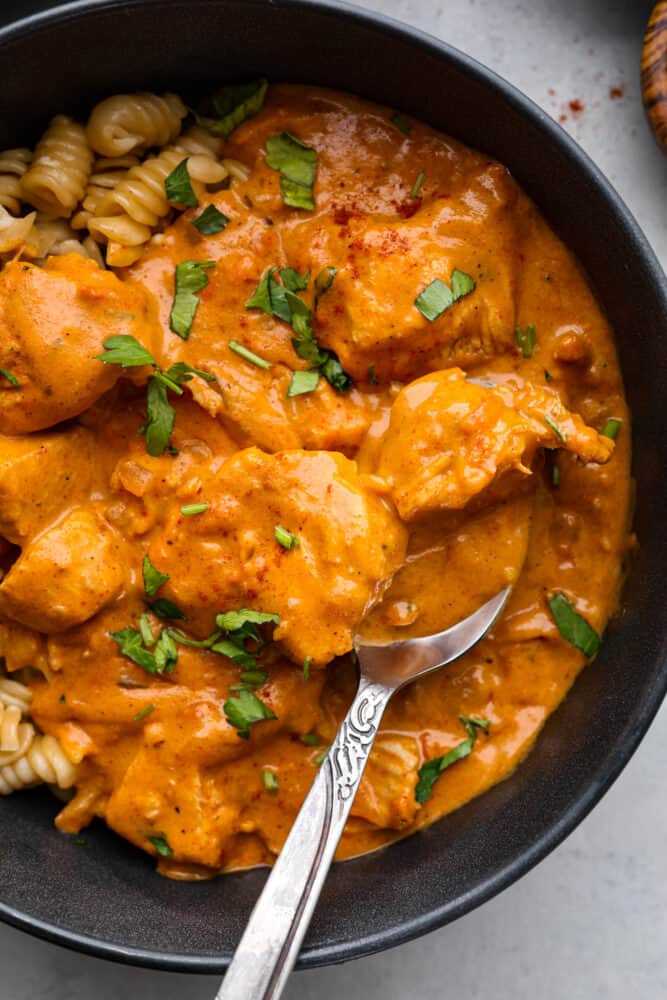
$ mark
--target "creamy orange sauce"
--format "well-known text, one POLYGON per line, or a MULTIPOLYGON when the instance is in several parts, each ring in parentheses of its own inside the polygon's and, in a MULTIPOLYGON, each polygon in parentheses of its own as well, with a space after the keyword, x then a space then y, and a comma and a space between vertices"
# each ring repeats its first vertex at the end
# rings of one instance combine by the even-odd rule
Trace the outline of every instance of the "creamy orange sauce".
POLYGON ((115 277, 69 256, 41 269, 15 262, 0 273, 0 315, 10 335, 0 347, 0 364, 28 384, 21 394, 0 388, 0 564, 0 637, 8 671, 33 667, 33 717, 80 765, 77 793, 55 821, 62 831, 77 832, 96 815, 143 850, 156 854, 148 837, 164 837, 174 854, 159 867, 174 877, 195 877, 271 861, 279 849, 354 692, 355 670, 346 654, 360 626, 374 642, 425 634, 457 622, 509 582, 516 584, 510 603, 494 633, 460 661, 410 687, 392 700, 338 853, 341 858, 367 851, 432 822, 512 773, 584 665, 585 657, 559 635, 546 601, 561 590, 600 633, 616 608, 628 539, 630 426, 612 334, 579 266, 502 166, 415 121, 408 136, 391 123, 391 112, 350 96, 311 88, 275 86, 260 114, 233 132, 224 152, 251 166, 250 178, 210 197, 230 221, 223 233, 202 237, 191 224, 199 209, 184 212, 135 266, 115 277), (122 655, 109 633, 135 626, 146 605, 140 565, 146 553, 170 579, 158 592, 184 611, 183 632, 200 641, 213 630, 216 613, 243 607, 279 614, 281 621, 259 663, 270 677, 256 692, 276 718, 255 723, 244 741, 223 708, 241 669, 220 653, 180 645, 174 673, 155 678, 122 655), (355 385, 343 395, 322 379, 314 393, 287 398, 291 372, 309 367, 294 352, 289 324, 244 306, 269 266, 317 274, 327 266, 338 270, 312 321, 319 344, 336 352, 355 385), (172 454, 151 458, 141 435, 148 369, 114 369, 95 360, 105 337, 130 333, 147 346, 163 369, 180 360, 216 376, 215 383, 194 379, 177 399, 172 454), (314 213, 284 207, 277 173, 265 163, 265 140, 284 129, 318 151, 314 213), (215 261, 187 342, 169 331, 175 265, 187 259, 215 261), (443 773, 423 806, 414 799, 419 767, 462 741, 461 714, 490 720, 471 755, 443 773), (455 267, 474 278, 477 287, 431 323, 414 307, 415 297, 437 276, 448 283, 455 267), (526 359, 516 346, 515 328, 536 327, 535 352, 526 359), (461 368, 460 399, 449 414, 451 394, 438 372, 461 368), (235 339, 272 364, 261 370, 229 350, 235 339), (609 416, 624 420, 616 446, 595 433, 609 416), (300 537, 300 547, 286 551, 273 538, 276 523, 300 537), (567 447, 539 418, 544 410, 567 425, 567 447), (465 382, 465 374, 497 386, 496 394, 465 382), (184 517, 181 506, 204 502, 205 513, 184 517), (278 792, 265 788, 263 770, 277 776, 278 792), (426 175, 417 197, 410 196, 420 170, 426 175))

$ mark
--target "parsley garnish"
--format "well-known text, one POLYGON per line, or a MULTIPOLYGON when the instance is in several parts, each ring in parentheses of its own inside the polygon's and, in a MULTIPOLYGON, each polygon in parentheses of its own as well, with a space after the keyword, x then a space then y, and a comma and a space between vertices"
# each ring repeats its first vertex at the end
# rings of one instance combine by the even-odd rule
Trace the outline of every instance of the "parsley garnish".
POLYGON ((116 335, 102 342, 106 352, 96 357, 106 364, 117 364, 123 367, 141 367, 150 365, 157 371, 149 378, 147 388, 147 409, 146 420, 140 431, 146 438, 146 449, 151 456, 156 457, 162 454, 168 446, 174 423, 175 411, 167 399, 167 388, 179 395, 183 394, 182 384, 189 381, 196 375, 207 381, 215 381, 215 376, 195 368, 183 362, 177 362, 165 372, 160 370, 155 360, 145 347, 130 335, 116 335))
POLYGON ((321 744, 321 740, 319 736, 313 732, 309 732, 311 733, 301 734, 299 738, 302 743, 307 746, 318 746, 321 744))
POLYGON ((554 487, 559 487, 561 475, 559 466, 554 462, 551 469, 551 480, 554 487))
POLYGON ((605 423, 602 429, 601 434, 615 441, 622 426, 623 421, 619 418, 608 418, 605 423))
POLYGON ((158 834, 160 835, 147 836, 147 840, 152 844, 158 854, 162 857, 173 857, 173 851, 168 842, 164 834, 158 834))
POLYGON ((425 172, 421 170, 418 175, 412 188, 410 197, 413 199, 417 198, 426 176, 425 172))
POLYGON ((308 286, 310 278, 310 270, 305 276, 301 276, 295 269, 289 267, 280 270, 280 276, 285 287, 292 292, 304 291, 308 286))
POLYGON ((160 675, 172 673, 178 659, 178 653, 168 630, 163 629, 153 650, 146 649, 143 636, 140 632, 132 628, 127 628, 120 631, 109 633, 110 637, 118 644, 121 653, 149 673, 160 675))
POLYGON ((157 617, 164 619, 179 620, 185 620, 186 616, 174 603, 167 599, 163 598, 159 598, 150 605, 150 607, 157 617))
MULTIPOLYGON (((280 284, 274 276, 278 268, 274 266, 264 274, 253 294, 246 304, 246 309, 259 308, 269 316, 275 316, 291 324, 295 334, 292 344, 297 354, 302 358, 311 362, 310 379, 304 379, 299 372, 294 374, 288 389, 288 396, 298 395, 316 389, 318 380, 313 376, 319 372, 338 392, 347 392, 353 384, 334 353, 318 345, 311 325, 312 313, 306 302, 284 284, 280 284), (293 377, 299 373, 299 378, 293 377)), ((282 278, 286 270, 292 269, 283 269, 280 273, 282 278)))
POLYGON ((438 278, 434 279, 417 297, 414 304, 426 319, 432 322, 439 318, 445 311, 459 299, 467 295, 475 289, 476 284, 473 278, 464 272, 454 268, 451 278, 451 287, 438 278))
POLYGON ((238 736, 244 739, 249 739, 251 726, 258 722, 277 718, 271 709, 252 692, 242 689, 238 694, 227 699, 224 703, 223 709, 228 722, 238 730, 238 736))
POLYGON ((544 369, 544 373, 545 381, 549 382, 553 381, 554 377, 547 369, 544 369))
POLYGON ((200 514, 206 512, 208 509, 208 503, 202 502, 180 506, 182 516, 191 516, 200 514))
POLYGON ((192 220, 192 225, 203 235, 211 235, 216 234, 224 230, 226 226, 230 221, 228 217, 218 210, 216 206, 209 204, 196 218, 192 220))
POLYGON ((300 547, 300 539, 281 525, 276 525, 275 527, 274 534, 275 540, 284 548, 288 550, 300 547))
POLYGON ((267 80, 262 78, 248 83, 225 87, 213 95, 210 102, 217 118, 196 115, 198 122, 209 130, 213 135, 225 137, 229 136, 240 124, 260 111, 263 105, 268 86, 267 80))
POLYGON ((198 207, 198 200, 192 186, 187 166, 189 158, 185 157, 165 179, 165 188, 167 200, 172 203, 188 207, 198 207))
POLYGON ((327 756, 329 751, 329 747, 327 747, 322 750, 315 756, 314 761, 315 765, 319 767, 323 763, 327 756))
POLYGON ((314 307, 315 312, 318 306, 319 301, 324 294, 329 290, 332 285, 337 273, 337 267, 330 265, 324 268, 316 277, 314 283, 315 290, 314 307))
POLYGON ((256 669, 242 671, 240 675, 240 683, 230 687, 230 691, 237 691, 246 690, 253 691, 262 686, 268 681, 268 675, 267 671, 256 669))
POLYGON ((306 371, 293 371, 286 395, 289 398, 312 392, 317 388, 320 376, 318 370, 310 370, 306 371))
POLYGON ((264 787, 269 794, 277 794, 279 790, 279 784, 278 779, 275 773, 266 768, 262 770, 262 779, 264 787))
POLYGON ((193 321, 199 304, 197 293, 206 288, 209 282, 207 271, 216 266, 216 261, 203 261, 187 260, 176 265, 175 272, 175 293, 169 320, 169 326, 172 331, 185 340, 189 338, 193 321))
POLYGON ((239 666, 255 668, 257 664, 257 655, 265 647, 258 626, 270 623, 279 624, 280 620, 278 615, 254 611, 249 609, 242 609, 238 611, 230 611, 216 616, 216 625, 219 632, 210 648, 215 652, 226 656, 239 666), (259 647, 255 652, 246 651, 245 644, 246 639, 257 643, 259 647), (222 633, 227 634, 221 638, 222 633))
POLYGON ((314 211, 313 186, 317 170, 317 155, 316 150, 306 145, 288 132, 284 131, 267 139, 266 146, 266 162, 272 168, 280 172, 281 178, 280 183, 282 200, 286 206, 314 211))
POLYGON ((149 647, 155 644, 155 638, 152 631, 148 614, 145 612, 140 615, 139 622, 139 630, 145 647, 149 647))
POLYGON ((567 435, 551 416, 547 414, 544 415, 544 420, 546 424, 553 432, 559 440, 564 444, 567 440, 567 435))
POLYGON ((525 327, 516 327, 514 332, 516 343, 523 357, 527 359, 532 357, 536 341, 536 329, 533 324, 529 324, 525 327))
POLYGON ((391 118, 391 122, 402 132, 406 135, 410 134, 412 130, 412 125, 404 116, 397 112, 395 112, 391 118))
POLYGON ((490 724, 488 720, 474 717, 460 716, 459 718, 467 733, 467 738, 443 755, 427 761, 418 771, 419 780, 415 789, 415 796, 417 803, 424 804, 430 797, 434 784, 443 772, 453 764, 469 755, 474 747, 477 737, 477 728, 487 730, 490 724))
POLYGON ((303 675, 305 680, 308 680, 310 676, 310 668, 312 660, 312 657, 308 656, 304 659, 303 666, 303 675))
POLYGON ((156 706, 154 704, 150 704, 143 709, 138 712, 134 715, 134 721, 140 721, 147 717, 151 712, 155 710, 156 706))
POLYGON ((271 368, 271 363, 253 352, 235 340, 231 340, 228 345, 231 350, 245 360, 260 368, 265 369, 271 368))
POLYGON ((3 368, 0 368, 0 376, 4 377, 9 383, 11 387, 15 388, 19 387, 19 382, 15 375, 14 375, 9 371, 3 368))
POLYGON ((574 605, 560 592, 556 592, 548 601, 550 609, 561 636, 581 651, 588 657, 592 657, 599 649, 601 642, 601 637, 583 617, 576 611, 574 605))
POLYGON ((153 597, 159 588, 169 580, 169 576, 161 572, 155 567, 147 553, 144 557, 142 565, 142 572, 145 592, 148 597, 153 597))

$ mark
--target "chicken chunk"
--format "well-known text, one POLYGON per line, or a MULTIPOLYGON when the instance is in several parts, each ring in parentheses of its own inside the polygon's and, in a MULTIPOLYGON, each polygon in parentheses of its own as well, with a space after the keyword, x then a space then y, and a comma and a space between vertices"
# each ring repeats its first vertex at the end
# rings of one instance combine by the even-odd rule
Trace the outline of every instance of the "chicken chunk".
POLYGON ((527 383, 515 376, 496 384, 471 383, 460 369, 454 368, 423 377, 405 387, 394 401, 389 425, 379 450, 377 471, 389 484, 392 497, 402 519, 409 521, 424 513, 447 509, 461 509, 482 494, 484 500, 499 497, 531 474, 531 464, 538 448, 562 448, 572 452, 585 462, 605 463, 614 449, 613 441, 587 426, 579 416, 567 410, 554 390, 527 383))
POLYGON ((382 829, 403 829, 413 821, 419 807, 415 798, 415 791, 421 759, 419 743, 413 736, 397 733, 381 733, 377 739, 350 814, 364 820, 382 829))
POLYGON ((106 365, 95 358, 102 352, 103 341, 114 334, 130 334, 150 348, 154 329, 153 308, 150 295, 141 288, 120 281, 113 273, 101 270, 95 263, 76 254, 49 258, 43 268, 19 261, 8 264, 0 275, 0 370, 0 434, 21 434, 47 428, 83 412, 114 384, 122 370, 118 366, 106 365))
POLYGON ((82 428, 75 428, 67 431, 34 435, 27 437, 0 437, 0 535, 17 545, 22 545, 40 531, 62 511, 71 506, 75 499, 88 493, 92 480, 93 436, 82 428))
POLYGON ((252 447, 229 458, 216 476, 204 481, 197 499, 209 505, 205 513, 185 517, 175 506, 163 532, 148 550, 155 566, 171 578, 160 593, 172 599, 187 616, 187 626, 204 635, 212 630, 216 613, 245 607, 281 616, 273 637, 281 641, 289 656, 300 663, 307 657, 320 666, 350 650, 356 630, 367 609, 381 596, 383 585, 403 562, 407 535, 390 506, 363 485, 355 463, 336 453, 291 451, 268 455, 252 447), (278 525, 297 541, 288 549, 275 538, 278 525))
POLYGON ((41 535, 27 546, 0 584, 0 613, 38 631, 49 634, 60 632, 87 620, 119 594, 125 582, 125 570, 118 537, 105 521, 91 510, 81 508, 74 510, 55 526, 41 535))
MULTIPOLYGON (((322 297, 317 313, 316 334, 320 343, 336 352, 345 370, 356 380, 367 380, 370 365, 379 381, 412 379, 428 371, 455 364, 468 367, 514 350, 517 260, 515 222, 510 208, 517 195, 515 185, 503 167, 493 164, 480 171, 461 190, 428 203, 407 219, 391 221, 371 216, 353 216, 347 221, 344 238, 334 230, 327 233, 327 243, 319 252, 322 259, 344 260, 328 293, 322 297), (472 277, 475 288, 451 303, 439 316, 426 318, 414 301, 436 278, 450 287, 455 270, 472 277)), ((315 273, 321 262, 313 261, 315 273)))

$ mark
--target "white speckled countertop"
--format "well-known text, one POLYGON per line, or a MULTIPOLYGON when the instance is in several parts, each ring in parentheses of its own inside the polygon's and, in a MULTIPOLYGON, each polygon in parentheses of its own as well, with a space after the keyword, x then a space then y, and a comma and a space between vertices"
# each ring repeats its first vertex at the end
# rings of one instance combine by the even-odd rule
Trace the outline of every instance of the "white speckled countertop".
MULTIPOLYGON (((667 996, 667 800, 664 775, 667 756, 667 708, 663 708, 637 754, 603 801, 570 838, 532 873, 482 908, 446 928, 396 950, 348 965, 294 975, 287 992, 287 1000, 437 1000, 465 997, 469 1000, 659 1000, 667 996)), ((532 97, 572 133, 617 187, 647 234, 663 265, 667 266, 667 160, 654 143, 642 114, 639 83, 640 42, 652 3, 635 0, 368 0, 362 5, 419 26, 478 58, 532 97)), ((126 968, 75 955, 0 926, 0 1000, 208 1000, 215 992, 215 980, 126 968)))

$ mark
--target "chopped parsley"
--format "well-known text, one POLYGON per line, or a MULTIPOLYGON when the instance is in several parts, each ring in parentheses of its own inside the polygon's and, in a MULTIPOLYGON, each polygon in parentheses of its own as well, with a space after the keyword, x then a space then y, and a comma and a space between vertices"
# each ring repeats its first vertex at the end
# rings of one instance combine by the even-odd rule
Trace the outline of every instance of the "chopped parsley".
POLYGON ((564 444, 567 440, 567 435, 553 418, 549 414, 544 414, 544 420, 547 426, 551 429, 558 439, 564 444))
POLYGON ((412 199, 416 199, 418 196, 426 176, 425 172, 421 170, 418 175, 412 188, 410 196, 412 199))
POLYGON ((254 611, 249 609, 242 609, 238 611, 230 611, 216 616, 216 625, 220 634, 210 647, 212 651, 226 656, 239 666, 253 668, 257 667, 257 656, 265 647, 258 626, 264 624, 279 624, 280 620, 278 615, 254 611), (245 645, 246 639, 258 644, 257 650, 251 653, 247 650, 245 645))
POLYGON ((322 750, 315 756, 314 761, 315 765, 319 767, 323 763, 327 756, 329 751, 329 747, 327 747, 322 750))
POLYGON ((317 388, 320 377, 319 371, 315 370, 309 370, 305 371, 293 371, 286 395, 289 398, 312 392, 317 388))
POLYGON ((317 155, 316 150, 306 145, 288 132, 284 131, 266 139, 266 161, 269 166, 279 172, 281 176, 280 184, 283 203, 290 207, 309 210, 315 210, 313 190, 317 169, 317 155))
POLYGON ((104 353, 95 357, 106 364, 115 364, 125 367, 135 367, 152 366, 156 372, 148 378, 146 420, 139 432, 146 436, 146 450, 152 457, 158 457, 168 448, 175 418, 175 410, 168 401, 167 388, 179 395, 183 394, 182 385, 190 380, 196 375, 209 382, 215 380, 215 376, 193 367, 184 362, 177 362, 165 372, 160 370, 155 360, 145 347, 131 335, 117 335, 106 339, 103 343, 104 353))
POLYGON ((165 179, 165 188, 167 200, 171 203, 187 207, 198 207, 198 200, 192 186, 188 170, 188 159, 186 156, 165 179))
POLYGON ((199 304, 197 293, 206 288, 209 282, 207 271, 216 266, 216 261, 203 261, 187 260, 176 265, 175 272, 175 293, 169 319, 169 326, 172 331, 185 340, 189 338, 193 321, 199 304))
POLYGON ((536 329, 533 324, 529 324, 525 327, 516 327, 514 332, 516 344, 522 355, 526 359, 531 358, 534 352, 536 340, 536 329))
MULTIPOLYGON (((292 340, 292 344, 298 356, 311 363, 311 379, 292 378, 287 395, 293 396, 312 391, 317 387, 318 381, 314 376, 320 374, 339 392, 347 392, 353 384, 334 353, 318 345, 311 324, 312 314, 308 304, 286 285, 278 282, 275 275, 279 268, 274 266, 268 269, 262 277, 252 296, 246 303, 246 309, 259 309, 269 315, 290 323, 295 334, 292 340)), ((287 269, 283 269, 280 274, 284 281, 284 274, 287 269)))
POLYGON ((332 265, 328 265, 317 275, 314 281, 315 292, 314 305, 314 311, 316 311, 321 298, 331 287, 336 276, 338 269, 332 265))
POLYGON ((601 434, 613 440, 616 440, 622 426, 623 421, 619 418, 608 418, 605 423, 601 431, 601 434))
POLYGON ((301 734, 299 738, 302 743, 307 746, 319 746, 321 743, 321 739, 316 733, 310 732, 311 733, 301 734))
POLYGON ((150 607, 157 617, 164 619, 179 620, 185 620, 186 616, 174 603, 167 599, 163 598, 159 598, 150 605, 150 607))
POLYGON ((558 487, 560 483, 561 473, 558 464, 554 463, 551 469, 551 480, 554 487, 558 487))
POLYGON ((576 610, 573 604, 560 592, 556 592, 547 600, 553 617, 561 636, 581 651, 588 657, 592 657, 599 649, 601 642, 601 637, 592 627, 576 610))
POLYGON ((172 857, 174 853, 167 840, 165 834, 161 834, 157 835, 151 835, 146 838, 152 845, 160 857, 172 857))
POLYGON ((397 112, 395 112, 391 118, 391 122, 402 132, 406 135, 410 134, 412 130, 412 125, 404 116, 397 112))
POLYGON ((210 109, 216 117, 209 117, 202 115, 196 115, 198 123, 204 126, 215 136, 227 137, 243 122, 258 113, 262 108, 268 87, 268 81, 262 78, 248 83, 228 86, 221 89, 210 100, 210 109))
POLYGON ((192 225, 203 235, 212 235, 223 231, 230 220, 227 216, 220 212, 216 206, 209 204, 196 218, 192 220, 192 225))
POLYGON ((237 691, 246 690, 253 691, 267 683, 269 675, 266 671, 257 669, 248 670, 242 671, 239 678, 240 683, 230 687, 230 691, 237 691))
POLYGON ((277 794, 279 790, 279 784, 278 779, 275 773, 266 768, 262 770, 262 780, 265 790, 271 794, 277 794))
POLYGON ((305 680, 308 680, 310 676, 310 670, 312 659, 312 657, 308 656, 304 659, 303 666, 303 675, 305 680))
POLYGON ((142 572, 145 592, 148 597, 152 597, 156 594, 157 590, 169 580, 169 576, 159 571, 153 564, 147 553, 144 557, 142 565, 142 572))
POLYGON ((284 548, 288 550, 300 547, 300 539, 281 525, 276 525, 275 527, 274 534, 275 540, 284 548))
POLYGON ((488 720, 474 717, 460 716, 459 718, 467 733, 467 738, 443 755, 427 761, 418 771, 418 782, 415 789, 415 796, 417 803, 424 804, 430 797, 434 784, 443 772, 453 764, 469 755, 472 751, 476 742, 478 729, 488 730, 490 724, 488 720))
POLYGON ((147 717, 150 713, 154 711, 156 707, 154 704, 150 704, 138 712, 134 716, 134 721, 140 721, 147 717))
POLYGON ((428 321, 433 322, 438 318, 459 299, 471 293, 477 287, 473 277, 458 269, 454 269, 451 278, 451 287, 437 277, 416 298, 414 304, 419 311, 428 321))
POLYGON ((140 615, 139 622, 139 629, 144 646, 149 647, 153 645, 156 641, 151 626, 148 614, 145 612, 140 615))
POLYGON ((11 387, 15 388, 19 387, 19 382, 15 375, 14 375, 9 371, 3 368, 0 368, 0 375, 9 383, 11 387))
POLYGON ((233 339, 229 344, 229 348, 235 353, 258 368, 267 369, 271 368, 271 363, 233 339))
POLYGON ((208 503, 202 502, 194 503, 181 506, 180 511, 183 516, 191 516, 200 514, 206 512, 209 506, 208 503))
POLYGON ((244 739, 249 739, 251 726, 256 723, 277 718, 271 709, 255 694, 247 690, 241 690, 238 694, 229 698, 224 702, 223 709, 228 722, 238 730, 238 736, 244 739))
POLYGON ((546 369, 544 369, 544 374, 545 380, 546 382, 550 382, 554 380, 554 376, 546 369))
POLYGON ((280 270, 280 276, 285 287, 292 292, 302 291, 307 289, 310 279, 310 271, 305 276, 301 276, 295 269, 289 267, 280 270))
POLYGON ((130 627, 116 632, 109 633, 110 637, 118 644, 121 653, 150 674, 159 675, 168 674, 172 672, 178 660, 178 652, 168 630, 163 629, 157 642, 152 650, 147 649, 141 632, 130 627))

